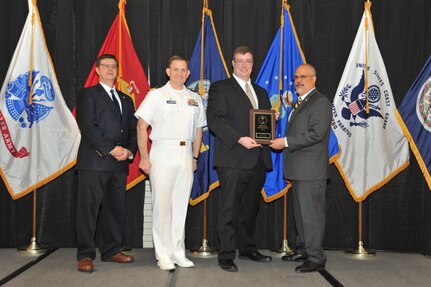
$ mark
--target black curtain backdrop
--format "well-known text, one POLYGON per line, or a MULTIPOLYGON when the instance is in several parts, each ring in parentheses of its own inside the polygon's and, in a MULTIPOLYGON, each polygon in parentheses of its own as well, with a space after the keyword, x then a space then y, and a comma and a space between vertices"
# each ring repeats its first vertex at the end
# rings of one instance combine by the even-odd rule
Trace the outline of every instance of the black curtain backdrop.
MULTIPOLYGON (((70 109, 74 108, 77 91, 82 88, 105 37, 118 11, 116 0, 39 0, 38 4, 47 43, 64 97, 70 109)), ((429 252, 431 248, 431 193, 412 154, 410 166, 382 188, 370 195, 363 204, 363 239, 366 247, 372 249, 411 252, 429 252)), ((364 1, 358 0, 290 0, 291 12, 307 62, 314 64, 318 72, 318 88, 332 100, 340 79, 363 13, 364 1)), ((165 68, 168 57, 176 53, 190 57, 201 25, 202 0, 129 0, 126 7, 126 15, 135 48, 152 86, 166 83, 165 68)), ((391 83, 395 100, 398 106, 431 52, 431 2, 427 0, 382 0, 373 2, 372 9, 375 32, 391 83)), ((254 49, 255 59, 253 80, 257 75, 280 24, 281 0, 210 0, 209 4, 226 61, 231 68, 232 50, 239 45, 248 45, 254 49)), ((37 191, 37 236, 40 244, 52 247, 75 247, 76 185, 76 170, 72 169, 37 191)), ((347 249, 358 247, 358 204, 353 201, 336 168, 332 165, 330 184, 327 191, 327 207, 326 248, 347 249)), ((0 247, 17 247, 28 244, 31 237, 33 193, 13 202, 5 187, 0 180, 0 247)), ((2 57, 0 57, 0 78, 4 79, 28 13, 27 0, 1 0, 0 5, 0 33, 2 57)), ((282 238, 282 199, 269 204, 262 202, 257 225, 258 246, 262 248, 278 248, 282 238)), ((134 247, 142 247, 144 182, 127 192, 127 207, 125 244, 134 247)), ((186 229, 186 247, 200 246, 202 238, 203 204, 189 208, 186 229)), ((216 219, 218 193, 215 189, 208 200, 208 238, 212 246, 217 246, 216 219)))

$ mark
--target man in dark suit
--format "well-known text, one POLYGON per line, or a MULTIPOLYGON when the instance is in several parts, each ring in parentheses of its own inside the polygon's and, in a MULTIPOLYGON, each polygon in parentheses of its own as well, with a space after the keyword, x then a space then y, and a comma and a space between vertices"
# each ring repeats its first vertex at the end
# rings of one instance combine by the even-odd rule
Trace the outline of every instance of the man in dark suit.
POLYGON ((242 46, 236 49, 233 54, 233 74, 231 78, 216 82, 210 86, 207 110, 207 121, 210 131, 215 135, 214 158, 214 165, 217 169, 221 189, 218 213, 219 252, 218 257, 220 267, 227 271, 238 271, 237 267, 233 260, 236 256, 236 246, 238 242, 239 257, 245 259, 261 262, 271 262, 271 257, 260 254, 257 249, 255 239, 255 230, 256 218, 259 208, 260 192, 264 184, 267 170, 272 169, 272 164, 269 147, 259 144, 253 139, 249 137, 249 110, 254 108, 265 109, 272 109, 266 90, 251 82, 250 77, 253 65, 253 54, 250 48, 242 46))
POLYGON ((118 62, 114 56, 109 54, 103 54, 96 59, 96 71, 99 77, 99 81, 97 85, 82 89, 77 98, 76 117, 82 137, 78 153, 76 168, 78 172, 77 231, 77 250, 78 270, 84 272, 93 272, 93 261, 96 255, 94 239, 98 217, 101 222, 99 249, 102 261, 108 261, 122 263, 130 263, 134 261, 133 257, 120 252, 120 247, 123 237, 124 225, 125 191, 129 160, 131 160, 137 149, 135 109, 134 104, 130 97, 115 89, 118 67, 118 62))
POLYGON ((326 212, 325 196, 327 180, 329 176, 329 170, 328 147, 332 114, 330 101, 315 88, 316 76, 315 68, 308 64, 298 66, 294 78, 295 89, 298 94, 298 101, 290 115, 287 123, 285 137, 276 139, 270 143, 270 147, 277 150, 283 149, 283 169, 284 177, 292 182, 292 188, 290 192, 292 199, 294 218, 297 233, 296 240, 297 251, 291 255, 283 256, 282 260, 305 263, 295 268, 296 272, 309 272, 323 270, 326 262, 326 256, 323 249, 325 228, 326 212))

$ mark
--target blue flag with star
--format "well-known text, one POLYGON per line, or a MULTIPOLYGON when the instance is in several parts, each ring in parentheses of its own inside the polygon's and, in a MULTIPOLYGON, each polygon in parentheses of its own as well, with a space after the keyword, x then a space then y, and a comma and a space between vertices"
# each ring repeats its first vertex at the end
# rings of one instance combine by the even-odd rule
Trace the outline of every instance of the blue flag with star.
MULTIPOLYGON (((213 22, 211 10, 204 8, 203 11, 204 16, 203 21, 203 35, 204 39, 202 48, 202 30, 200 31, 191 57, 189 63, 189 67, 191 72, 186 85, 190 89, 201 95, 206 108, 208 101, 208 91, 211 83, 227 78, 229 74, 222 54, 213 22), (203 47, 203 63, 201 63, 201 57, 203 47), (201 77, 201 69, 203 69, 202 78, 201 77)), ((189 203, 194 206, 209 196, 209 192, 219 186, 217 173, 213 166, 213 154, 214 138, 209 131, 208 127, 204 127, 201 147, 197 170, 194 175, 194 180, 189 203)))
MULTIPOLYGON (((293 78, 297 67, 306 62, 298 40, 289 9, 289 5, 283 3, 283 15, 282 24, 276 35, 256 80, 256 83, 267 90, 273 108, 279 108, 280 116, 276 124, 276 138, 284 137, 288 116, 292 109, 292 103, 296 102, 298 97, 294 89, 293 78), (282 62, 281 69, 282 73, 280 73, 280 57, 282 62)), ((283 174, 283 160, 282 151, 272 151, 273 171, 267 172, 266 181, 262 193, 265 201, 270 202, 281 197, 286 193, 290 186, 284 179, 283 174)), ((331 131, 329 149, 329 153, 331 161, 339 152, 339 147, 335 136, 331 131)))

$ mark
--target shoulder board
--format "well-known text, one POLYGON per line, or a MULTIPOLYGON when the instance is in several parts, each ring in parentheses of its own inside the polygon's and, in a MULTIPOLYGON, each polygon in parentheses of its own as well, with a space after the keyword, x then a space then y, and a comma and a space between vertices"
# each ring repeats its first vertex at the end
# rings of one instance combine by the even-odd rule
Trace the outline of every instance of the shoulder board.
POLYGON ((160 85, 158 86, 152 87, 151 86, 150 91, 163 87, 165 85, 160 85))

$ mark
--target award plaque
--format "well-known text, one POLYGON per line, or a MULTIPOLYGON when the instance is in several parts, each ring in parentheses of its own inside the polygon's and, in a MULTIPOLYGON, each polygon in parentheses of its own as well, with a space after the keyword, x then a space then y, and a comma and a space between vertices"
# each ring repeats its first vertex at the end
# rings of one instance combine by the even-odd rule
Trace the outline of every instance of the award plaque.
POLYGON ((275 138, 275 110, 270 110, 250 109, 249 113, 250 131, 250 137, 256 140, 257 143, 264 144, 269 144, 271 140, 275 138))

